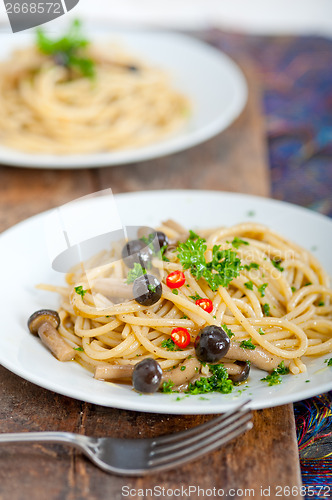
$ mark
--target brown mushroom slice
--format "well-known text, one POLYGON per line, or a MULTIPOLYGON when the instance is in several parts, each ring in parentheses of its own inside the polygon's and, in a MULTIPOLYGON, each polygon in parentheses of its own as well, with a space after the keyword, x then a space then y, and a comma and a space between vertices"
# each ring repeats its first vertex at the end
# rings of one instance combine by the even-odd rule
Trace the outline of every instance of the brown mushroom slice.
MULTIPOLYGON (((259 368, 266 371, 271 371, 276 368, 277 368, 283 359, 270 353, 261 347, 257 345, 254 350, 242 348, 238 342, 232 341, 226 357, 225 359, 229 359, 241 361, 250 361, 254 365, 259 368)), ((289 360, 286 360, 284 365, 289 366, 289 360)))
POLYGON ((225 363, 224 365, 226 369, 230 380, 234 383, 238 383, 243 382, 248 379, 248 378, 250 371, 250 362, 246 361, 235 361, 235 363, 231 364, 227 364, 225 363))
POLYGON ((54 355, 59 361, 71 361, 75 356, 75 350, 70 346, 66 342, 59 333, 57 329, 60 323, 60 319, 58 313, 52 310, 39 310, 31 315, 28 321, 28 326, 31 333, 39 336, 42 342, 54 355))
POLYGON ((110 380, 125 379, 123 378, 130 379, 134 369, 134 365, 111 365, 107 366, 101 365, 95 368, 95 372, 94 377, 99 380, 110 380))
POLYGON ((199 371, 201 364, 196 357, 187 358, 187 359, 171 370, 163 373, 161 384, 164 382, 172 381, 174 385, 173 389, 177 389, 181 390, 182 386, 189 383, 199 371))

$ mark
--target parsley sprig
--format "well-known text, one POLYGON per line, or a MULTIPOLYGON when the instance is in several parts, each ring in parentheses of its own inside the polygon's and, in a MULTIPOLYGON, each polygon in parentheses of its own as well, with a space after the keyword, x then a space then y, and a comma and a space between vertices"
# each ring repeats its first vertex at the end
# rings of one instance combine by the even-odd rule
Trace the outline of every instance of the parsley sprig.
POLYGON ((209 368, 212 373, 211 377, 202 377, 198 380, 193 383, 189 383, 187 392, 194 395, 199 394, 203 394, 213 392, 218 392, 226 394, 232 392, 233 388, 233 383, 228 377, 227 371, 222 364, 212 365, 208 364, 209 368))
POLYGON ((270 374, 260 380, 268 382, 268 385, 271 386, 279 384, 282 382, 281 376, 279 375, 285 375, 289 373, 289 369, 285 365, 283 360, 278 366, 277 368, 273 370, 270 374))
POLYGON ((171 338, 162 340, 161 347, 167 349, 167 351, 175 351, 179 350, 179 349, 171 338))
POLYGON ((86 294, 88 290, 83 289, 83 288, 82 284, 81 286, 78 286, 74 288, 75 292, 83 298, 85 294, 86 294))
POLYGON ((85 77, 93 77, 95 73, 95 65, 92 59, 89 58, 84 55, 84 50, 89 45, 89 41, 84 37, 81 31, 81 22, 78 20, 74 20, 65 35, 57 39, 52 39, 47 36, 42 28, 37 29, 36 34, 36 45, 41 52, 52 57, 57 64, 64 66, 70 69, 75 69, 85 77))
POLYGON ((207 262, 204 255, 207 249, 206 240, 200 237, 191 230, 190 235, 186 242, 179 244, 177 248, 178 254, 177 256, 184 269, 190 269, 191 275, 198 280, 204 278, 212 290, 216 291, 220 286, 227 287, 232 280, 238 276, 242 268, 240 260, 235 252, 229 249, 225 250, 220 250, 220 245, 215 245, 212 250, 212 260, 207 262))
MULTIPOLYGON (((134 267, 128 271, 128 273, 126 283, 129 284, 133 283, 136 279, 144 274, 146 274, 146 270, 138 263, 134 263, 134 267)), ((149 287, 150 285, 147 287, 150 289, 149 287)))

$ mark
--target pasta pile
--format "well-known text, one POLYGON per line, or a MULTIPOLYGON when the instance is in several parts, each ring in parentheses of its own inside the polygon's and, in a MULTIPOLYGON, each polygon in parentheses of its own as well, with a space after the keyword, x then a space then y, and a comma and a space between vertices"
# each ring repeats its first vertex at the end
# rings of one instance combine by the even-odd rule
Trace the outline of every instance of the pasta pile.
POLYGON ((142 62, 134 59, 115 47, 104 47, 90 46, 86 53, 95 66, 95 74, 93 78, 85 77, 70 70, 33 47, 13 53, 11 59, 0 64, 0 142, 6 146, 32 153, 75 154, 114 151, 139 147, 158 141, 180 129, 185 123, 188 116, 189 104, 185 97, 172 88, 169 76, 159 69, 147 66, 142 62))
POLYGON ((197 231, 206 241, 206 262, 211 261, 215 249, 234 251, 241 262, 240 272, 225 286, 212 290, 205 278, 195 279, 190 269, 184 269, 179 260, 178 241, 186 241, 189 236, 188 231, 173 221, 166 221, 158 229, 166 234, 170 242, 163 259, 155 257, 152 264, 160 273, 162 285, 162 297, 155 305, 145 307, 130 299, 119 302, 113 299, 115 295, 126 296, 128 270, 121 259, 110 261, 117 249, 102 253, 89 262, 88 271, 83 272, 79 266, 67 275, 67 287, 42 286, 61 295, 59 334, 77 350, 76 359, 90 371, 101 374, 96 378, 107 378, 108 368, 117 365, 132 367, 146 357, 157 360, 163 371, 165 380, 173 380, 178 387, 209 371, 197 361, 194 345, 195 338, 201 329, 208 325, 219 325, 231 334, 231 347, 223 362, 230 374, 235 360, 248 360, 254 365, 267 371, 275 370, 282 362, 293 375, 307 371, 304 356, 321 356, 332 352, 332 311, 329 278, 312 254, 262 225, 254 223, 243 223, 231 227, 197 231), (164 346, 174 327, 185 327, 190 333, 191 343, 185 349, 171 350, 164 346), (186 282, 174 294, 166 283, 167 274, 175 270, 184 271, 186 282), (195 297, 211 299, 214 311, 208 313, 196 304, 195 297), (85 290, 84 294, 77 293, 78 290, 85 290))

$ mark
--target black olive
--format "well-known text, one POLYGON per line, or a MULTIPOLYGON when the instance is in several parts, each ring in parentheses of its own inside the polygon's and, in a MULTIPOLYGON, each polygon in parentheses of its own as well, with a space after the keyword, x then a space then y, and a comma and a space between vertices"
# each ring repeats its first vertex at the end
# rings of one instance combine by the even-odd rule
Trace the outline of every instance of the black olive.
POLYGON ((242 367, 241 373, 233 375, 229 375, 229 378, 235 383, 239 383, 244 381, 248 378, 250 370, 250 363, 247 361, 243 362, 241 361, 237 361, 234 363, 242 367))
POLYGON ((158 362, 151 358, 146 358, 140 362, 135 365, 133 372, 132 379, 132 383, 135 390, 142 393, 152 393, 157 391, 160 385, 161 380, 162 376, 162 370, 158 362))
POLYGON ((128 268, 133 268, 135 263, 139 264, 145 269, 150 267, 151 262, 153 255, 153 250, 143 241, 139 239, 136 240, 132 240, 125 244, 122 250, 122 257, 125 263, 128 268))
POLYGON ((156 234, 160 248, 165 247, 163 246, 168 246, 169 241, 168 238, 165 233, 161 232, 162 231, 157 231, 156 234))
POLYGON ((133 295, 135 300, 140 304, 144 306, 150 306, 156 303, 161 298, 162 292, 162 286, 159 280, 154 276, 149 274, 145 274, 137 278, 136 278, 133 284, 133 295))
POLYGON ((222 328, 215 325, 211 325, 202 329, 198 335, 195 341, 195 349, 197 358, 202 362, 213 363, 217 362, 224 357, 227 353, 229 349, 230 345, 230 340, 228 336, 222 328))

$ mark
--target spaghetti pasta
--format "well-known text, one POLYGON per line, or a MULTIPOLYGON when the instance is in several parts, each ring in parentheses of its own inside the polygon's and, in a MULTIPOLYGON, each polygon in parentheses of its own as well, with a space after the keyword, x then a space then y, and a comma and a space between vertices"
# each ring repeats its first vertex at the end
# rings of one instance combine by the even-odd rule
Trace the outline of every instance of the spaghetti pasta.
POLYGON ((162 288, 161 298, 148 308, 132 298, 124 302, 116 298, 116 282, 120 290, 126 285, 128 270, 120 257, 121 276, 117 265, 117 277, 113 277, 115 266, 106 266, 107 256, 105 252, 96 265, 85 274, 79 266, 67 275, 67 288, 39 285, 61 294, 59 333, 77 352, 76 359, 99 378, 118 378, 114 366, 127 366, 127 378, 137 363, 146 358, 157 360, 163 371, 163 381, 185 390, 202 376, 211 375, 211 365, 200 364, 195 347, 195 340, 202 329, 208 326, 221 326, 231 338, 230 347, 221 362, 229 374, 236 373, 240 370, 238 362, 249 361, 262 370, 273 372, 281 365, 292 374, 306 372, 306 356, 322 356, 332 352, 332 291, 329 287, 329 278, 314 256, 307 251, 260 224, 247 223, 202 232, 204 239, 180 227, 175 231, 172 221, 167 221, 160 226, 170 241, 162 259, 160 254, 154 256, 151 266, 159 271, 162 288), (170 341, 173 328, 187 329, 191 338, 189 345, 178 350, 170 341), (185 283, 174 292, 167 285, 167 275, 176 269, 184 273, 185 283), (210 300, 214 309, 207 313, 197 302, 197 298, 210 300), (226 260, 234 264, 233 275, 228 268, 227 283, 214 285, 217 279, 226 279, 226 260), (198 275, 199 251, 204 255, 205 269, 210 271, 198 275), (192 248, 196 258, 187 265, 184 260, 193 256, 181 254, 184 248, 192 248), (103 283, 103 293, 100 292, 100 279, 103 283), (107 282, 111 287, 107 294, 107 282), (78 288, 85 293, 77 293, 78 288), (190 359, 195 360, 188 365, 190 359))

